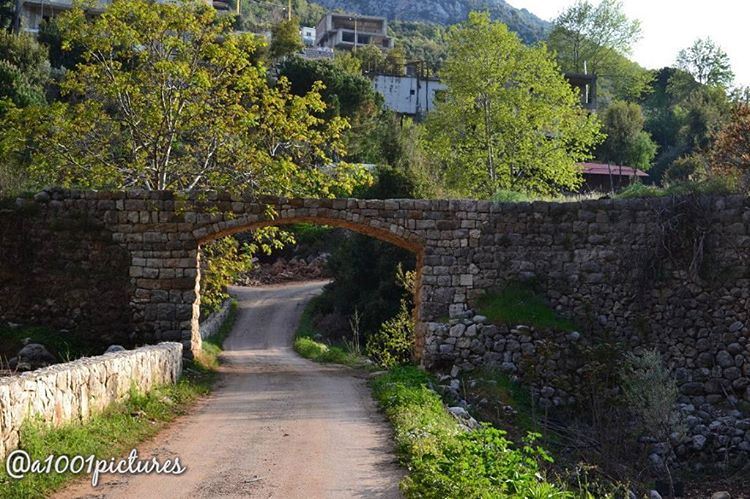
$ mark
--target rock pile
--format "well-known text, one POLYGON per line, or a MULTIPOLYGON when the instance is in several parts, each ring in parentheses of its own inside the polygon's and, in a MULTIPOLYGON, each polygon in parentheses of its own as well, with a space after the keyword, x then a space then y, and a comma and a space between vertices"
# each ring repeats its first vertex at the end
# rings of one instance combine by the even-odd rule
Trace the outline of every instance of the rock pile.
POLYGON ((330 277, 327 270, 327 261, 330 255, 325 253, 318 255, 312 255, 305 258, 294 257, 288 260, 282 257, 271 264, 257 262, 252 270, 238 279, 236 284, 247 286, 253 286, 294 281, 315 280, 330 277))

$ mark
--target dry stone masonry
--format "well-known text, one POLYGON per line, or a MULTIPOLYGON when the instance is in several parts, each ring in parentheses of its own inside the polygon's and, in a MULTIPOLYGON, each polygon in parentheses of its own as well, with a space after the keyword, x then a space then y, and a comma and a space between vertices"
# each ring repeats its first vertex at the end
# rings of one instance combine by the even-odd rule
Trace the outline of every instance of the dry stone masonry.
POLYGON ((36 418, 42 422, 56 426, 67 422, 84 421, 114 403, 127 399, 133 386, 143 393, 156 386, 173 383, 179 378, 182 368, 182 345, 178 343, 162 343, 158 345, 144 347, 130 351, 123 351, 52 366, 20 375, 0 378, 0 460, 18 446, 20 428, 26 420, 36 418))
MULTIPOLYGON (((0 320, 85 330, 111 343, 181 341, 188 351, 200 348, 199 311, 199 251, 202 244, 219 237, 271 225, 307 222, 348 228, 411 250, 418 261, 415 356, 427 367, 451 366, 457 361, 473 364, 492 362, 521 369, 517 358, 525 354, 545 374, 566 365, 577 341, 607 336, 615 338, 628 350, 657 346, 679 380, 683 401, 698 410, 709 406, 746 413, 750 397, 750 198, 737 196, 505 204, 460 200, 258 199, 213 192, 184 195, 167 192, 88 192, 49 189, 30 199, 20 199, 0 211, 0 320), (559 314, 577 323, 582 339, 561 338, 557 358, 542 357, 535 343, 539 332, 501 325, 466 328, 459 337, 436 325, 475 308, 475 300, 486 291, 519 281, 531 282, 559 314)), ((547 385, 543 398, 553 405, 575 395, 570 388, 547 385)))

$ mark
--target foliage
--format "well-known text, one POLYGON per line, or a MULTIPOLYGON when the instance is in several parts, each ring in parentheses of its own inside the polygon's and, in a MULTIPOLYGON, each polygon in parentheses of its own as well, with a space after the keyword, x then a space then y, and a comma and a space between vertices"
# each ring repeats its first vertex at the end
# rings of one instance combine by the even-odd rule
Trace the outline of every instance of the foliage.
POLYGON ((633 44, 641 37, 640 21, 630 19, 624 14, 622 0, 602 0, 597 6, 586 0, 579 0, 564 11, 554 22, 554 26, 548 40, 551 49, 555 52, 562 71, 581 74, 586 72, 599 76, 600 97, 608 90, 615 96, 621 98, 635 98, 641 94, 648 82, 649 76, 647 72, 627 59, 633 44))
POLYGON ((527 48, 503 24, 490 22, 486 15, 472 13, 468 21, 451 29, 448 35, 448 57, 440 74, 447 87, 445 98, 428 117, 427 124, 432 148, 439 159, 446 184, 462 194, 480 198, 490 198, 499 188, 547 193, 576 188, 581 182, 579 169, 576 163, 589 157, 589 149, 600 140, 599 125, 595 117, 585 112, 544 46, 527 48))
POLYGON ((341 137, 348 124, 343 119, 321 117, 326 108, 316 85, 306 96, 294 96, 287 81, 282 77, 274 87, 268 85, 265 68, 254 56, 260 42, 253 36, 231 34, 231 18, 217 16, 215 9, 199 3, 175 4, 150 3, 145 0, 119 0, 92 21, 78 7, 57 18, 65 46, 85 46, 84 62, 66 73, 62 86, 73 102, 9 112, 3 127, 5 132, 1 146, 6 161, 24 162, 35 183, 98 187, 188 190, 208 187, 240 190, 256 194, 329 196, 338 188, 349 189, 359 180, 361 172, 342 164, 332 171, 320 168, 344 152, 341 137))
POLYGON ((712 172, 730 178, 737 178, 740 182, 743 189, 750 189, 750 105, 746 104, 736 105, 729 122, 716 135, 715 142, 710 153, 710 168, 712 172))
POLYGON ((50 78, 50 66, 47 60, 47 54, 45 49, 35 41, 33 37, 27 34, 12 34, 0 29, 0 115, 9 103, 19 107, 23 107, 33 104, 42 104, 46 102, 45 95, 45 86, 50 78))
POLYGON ((280 22, 273 27, 271 33, 272 40, 270 46, 269 55, 274 59, 281 59, 299 52, 304 46, 300 36, 300 24, 298 18, 292 17, 291 19, 285 20, 280 22))
POLYGON ((0 0, 0 30, 9 30, 11 27, 15 18, 15 14, 16 0, 0 0))
POLYGON ((413 21, 394 20, 389 23, 389 28, 393 34, 403 46, 408 61, 424 61, 433 75, 438 71, 447 56, 445 39, 447 31, 446 27, 438 24, 413 21))
POLYGON ((571 331, 575 329, 575 325, 568 320, 559 317, 555 312, 529 285, 517 283, 511 283, 498 292, 487 293, 478 300, 478 308, 481 313, 486 316, 491 323, 502 323, 514 326, 519 324, 543 328, 558 329, 564 331, 571 331))
POLYGON ((339 116, 352 117, 359 112, 373 113, 379 106, 380 98, 374 91, 369 81, 360 75, 354 75, 343 69, 334 62, 323 60, 305 60, 297 57, 293 57, 283 63, 279 69, 280 76, 288 79, 291 83, 290 89, 293 94, 299 96, 305 95, 312 90, 318 90, 327 107, 327 116, 339 116), (322 87, 315 82, 323 82, 322 87))
POLYGON ((676 196, 697 195, 726 195, 735 192, 735 185, 723 177, 715 177, 700 178, 696 180, 678 181, 670 182, 667 187, 660 187, 652 185, 646 185, 636 182, 627 187, 615 195, 615 198, 622 199, 628 199, 648 197, 676 196))
POLYGON ((518 202, 529 202, 533 200, 533 198, 523 192, 514 191, 505 189, 499 189, 492 197, 492 201, 499 202, 515 203, 518 202))
POLYGON ((707 176, 709 166, 705 157, 700 154, 694 153, 692 154, 683 156, 674 161, 667 169, 664 174, 664 182, 668 185, 680 182, 701 180, 707 176))
POLYGON ((316 337, 326 334, 325 330, 318 334, 313 325, 313 319, 319 298, 313 298, 306 306, 303 312, 295 335, 294 346, 295 351, 303 357, 317 362, 326 363, 332 363, 346 365, 354 367, 361 367, 365 364, 362 356, 353 352, 349 352, 338 346, 326 344, 316 339, 316 337))
MULTIPOLYGON (((272 26, 288 17, 286 10, 287 2, 254 2, 241 1, 240 29, 256 32, 260 32, 270 30, 272 26)), ((299 18, 300 22, 303 26, 316 26, 319 21, 326 13, 326 9, 317 3, 306 0, 292 0, 292 13, 299 18)))
POLYGON ((405 74, 406 56, 404 49, 399 45, 397 45, 389 51, 385 57, 383 70, 388 74, 401 76, 405 74))
POLYGON ((469 432, 463 431, 444 408, 438 395, 429 388, 430 380, 426 374, 414 367, 398 367, 372 381, 373 393, 394 427, 398 449, 402 459, 409 468, 409 474, 400 484, 405 497, 439 498, 446 497, 526 497, 565 498, 573 495, 544 480, 538 461, 552 461, 542 448, 533 445, 534 435, 530 435, 525 446, 517 448, 505 438, 505 432, 488 426, 469 432))
POLYGON ((393 317, 383 322, 377 332, 368 337, 366 345, 366 354, 379 365, 387 369, 408 363, 411 359, 414 346, 414 323, 412 314, 413 302, 413 295, 415 291, 415 271, 405 272, 399 263, 397 268, 396 281, 402 289, 403 294, 398 313, 393 317))
POLYGON ((645 120, 640 106, 635 103, 620 101, 615 101, 605 110, 603 118, 604 126, 603 130, 607 137, 600 147, 601 160, 619 165, 626 165, 645 171, 649 170, 656 152, 656 147, 648 133, 643 130, 645 120))
POLYGON ((385 56, 382 50, 373 44, 368 44, 357 48, 357 51, 347 52, 343 53, 348 54, 360 61, 360 65, 361 73, 366 74, 380 72, 385 64, 385 56))
POLYGON ((94 341, 88 340, 75 332, 65 332, 37 326, 22 326, 13 328, 8 326, 0 326, 0 337, 2 341, 0 345, 0 369, 11 358, 16 356, 17 352, 22 348, 26 339, 30 339, 30 342, 43 344, 59 361, 66 362, 85 356, 100 355, 108 345, 103 341, 94 341))
POLYGON ((226 237, 210 242, 202 247, 201 290, 201 316, 205 317, 219 310, 222 304, 229 296, 226 291, 226 286, 230 285, 238 275, 249 270, 252 265, 252 255, 249 247, 240 247, 240 243, 232 237, 226 237))
POLYGON ((725 88, 729 87, 734 79, 734 75, 728 55, 711 38, 697 39, 691 46, 680 51, 677 58, 677 67, 689 73, 702 85, 717 86, 725 88))
MULTIPOLYGON (((672 434, 684 432, 680 419, 680 413, 674 409, 679 393, 676 382, 664 365, 660 353, 656 350, 648 350, 639 355, 631 353, 626 356, 626 363, 621 375, 622 379, 623 396, 632 412, 638 417, 644 433, 660 442, 670 445, 672 440, 672 434)), ((674 496, 672 479, 669 467, 665 466, 670 482, 670 495, 674 496)))
MULTIPOLYGON (((99 459, 115 458, 135 447, 138 443, 158 433, 177 417, 185 413, 194 401, 208 392, 213 380, 213 373, 199 366, 188 363, 183 371, 188 374, 175 384, 157 388, 144 395, 133 388, 129 400, 121 404, 115 404, 103 412, 95 415, 84 423, 70 423, 52 429, 33 420, 22 426, 20 447, 28 452, 32 459, 44 460, 48 455, 88 456, 93 454, 99 459)), ((0 498, 48 498, 52 492, 79 476, 69 473, 29 474, 22 480, 8 478, 4 466, 0 474, 0 498)))

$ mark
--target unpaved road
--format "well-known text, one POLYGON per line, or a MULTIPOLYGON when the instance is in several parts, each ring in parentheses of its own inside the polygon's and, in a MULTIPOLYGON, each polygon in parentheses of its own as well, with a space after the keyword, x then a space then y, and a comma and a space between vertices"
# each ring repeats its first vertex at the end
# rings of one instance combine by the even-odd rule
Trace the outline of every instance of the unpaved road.
POLYGON ((398 497, 398 483, 403 473, 395 463, 388 425, 377 412, 365 382, 343 368, 320 365, 298 357, 291 347, 293 336, 305 303, 322 289, 323 282, 313 282, 254 288, 232 288, 232 293, 239 301, 238 319, 225 345, 221 378, 215 390, 193 414, 183 417, 153 440, 139 448, 141 457, 158 456, 161 460, 177 456, 188 469, 182 476, 105 476, 95 490, 88 483, 78 482, 57 497, 157 498, 275 497, 279 498, 398 497))

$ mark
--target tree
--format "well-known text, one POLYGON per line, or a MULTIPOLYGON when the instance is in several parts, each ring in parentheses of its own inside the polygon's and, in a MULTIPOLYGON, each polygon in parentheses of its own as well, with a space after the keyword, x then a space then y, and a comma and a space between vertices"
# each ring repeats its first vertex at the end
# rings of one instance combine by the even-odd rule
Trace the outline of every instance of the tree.
POLYGON ((284 58, 296 53, 305 48, 300 35, 300 26, 298 18, 292 17, 291 19, 282 21, 275 25, 272 29, 272 39, 270 47, 270 55, 272 59, 276 60, 284 58))
POLYGON ((545 46, 527 47, 501 23, 491 22, 486 14, 472 13, 466 23, 451 28, 448 37, 448 56, 440 76, 447 87, 444 98, 427 118, 431 147, 442 163, 446 183, 461 194, 489 199, 498 189, 512 189, 543 193, 557 192, 563 189, 574 189, 580 184, 580 173, 576 163, 589 157, 589 151, 601 138, 598 120, 581 108, 576 95, 559 72, 558 68, 545 46))
POLYGON ((680 51, 677 58, 677 67, 689 73, 701 84, 726 88, 731 85, 734 75, 728 55, 710 38, 696 40, 690 47, 680 51))
POLYGON ((357 50, 352 52, 352 55, 361 61, 361 68, 363 73, 366 74, 381 71, 385 63, 385 57, 382 50, 373 44, 368 44, 357 48, 357 50))
POLYGON ((0 152, 5 162, 23 165, 35 183, 95 187, 187 190, 208 188, 224 188, 257 194, 328 196, 338 189, 349 190, 362 172, 343 166, 332 171, 321 167, 329 165, 333 156, 344 154, 342 135, 348 124, 342 118, 323 119, 325 108, 318 84, 305 96, 292 95, 288 81, 281 78, 275 86, 269 86, 264 65, 252 59, 259 42, 255 37, 231 34, 231 18, 218 16, 213 8, 198 3, 176 4, 154 4, 145 0, 117 0, 98 18, 90 20, 81 9, 73 9, 58 19, 65 46, 79 45, 85 48, 84 62, 67 72, 61 88, 75 99, 46 106, 33 106, 23 110, 11 109, 1 125, 0 152))
POLYGON ((33 104, 41 104, 45 102, 45 86, 50 80, 50 67, 45 49, 36 42, 30 35, 24 34, 17 35, 4 31, 0 31, 0 115, 7 105, 11 104, 16 106, 23 107, 33 104))
POLYGON ((649 134, 643 130, 645 120, 641 108, 638 104, 621 101, 616 101, 607 108, 603 117, 604 126, 603 130, 607 137, 600 147, 600 156, 602 160, 618 165, 634 167, 645 171, 649 170, 657 149, 649 134))
POLYGON ((386 73, 394 75, 403 75, 405 71, 406 60, 406 56, 402 47, 397 45, 386 54, 384 64, 384 69, 386 73))
POLYGON ((734 109, 730 120, 726 126, 718 132, 715 142, 709 156, 712 171, 724 176, 737 178, 742 188, 746 190, 750 187, 750 106, 746 104, 737 104, 734 109))
POLYGON ((16 0, 0 0, 0 30, 10 30, 12 26, 15 19, 15 14, 16 0))
POLYGON ((640 95, 647 86, 649 79, 649 73, 625 57, 631 53, 632 46, 642 35, 639 21, 630 19, 625 15, 621 0, 602 0, 597 6, 586 0, 578 0, 556 19, 548 42, 552 50, 556 52, 558 62, 564 72, 597 74, 600 79, 600 86, 621 98, 634 98, 640 95))

